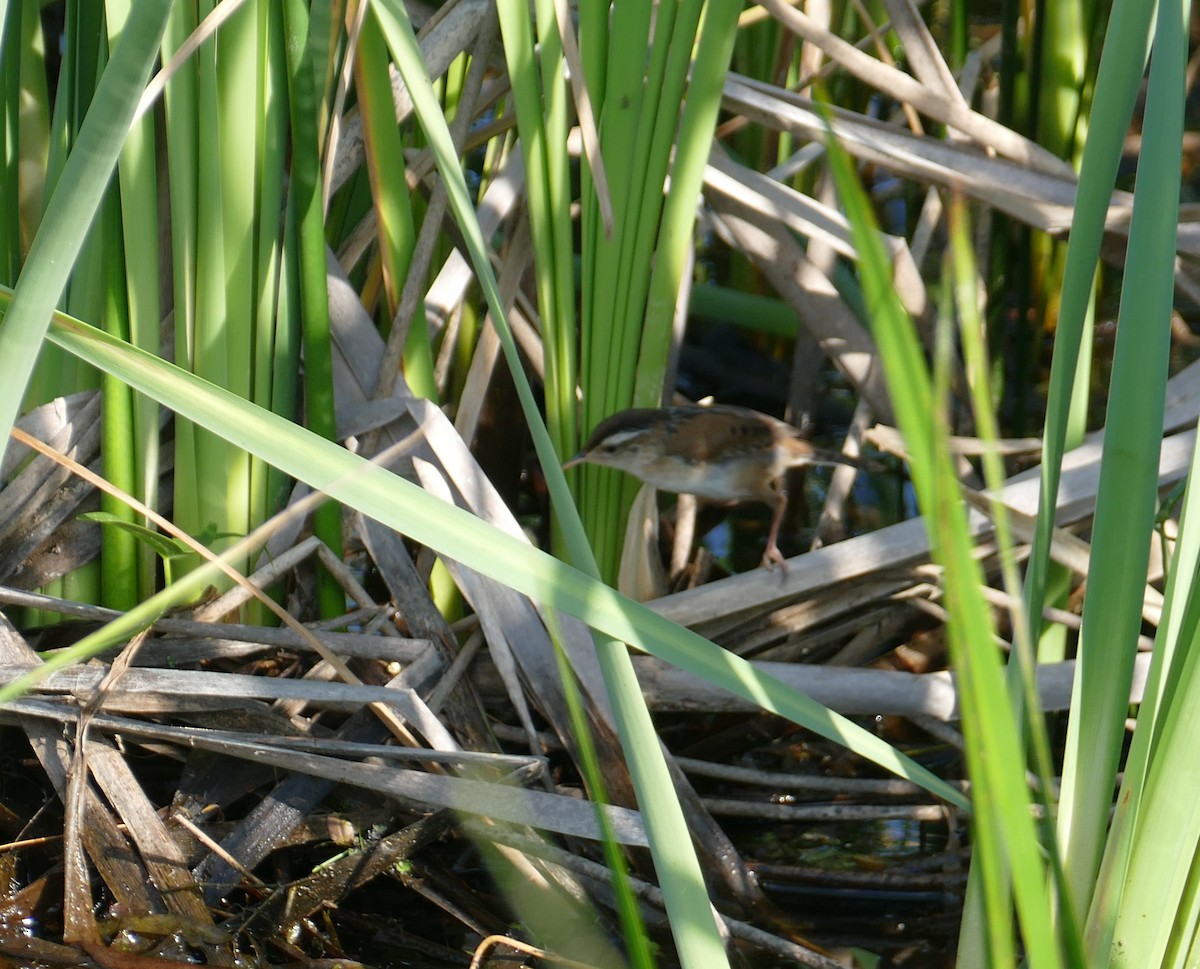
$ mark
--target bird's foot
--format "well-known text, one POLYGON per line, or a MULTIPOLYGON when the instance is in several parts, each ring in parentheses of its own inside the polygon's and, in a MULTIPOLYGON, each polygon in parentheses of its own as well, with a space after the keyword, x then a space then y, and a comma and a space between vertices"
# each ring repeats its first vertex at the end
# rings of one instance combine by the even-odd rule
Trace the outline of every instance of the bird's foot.
POLYGON ((773 571, 775 566, 778 565, 783 576, 788 575, 788 568, 787 561, 778 547, 772 539, 764 550, 761 565, 769 571, 773 571))

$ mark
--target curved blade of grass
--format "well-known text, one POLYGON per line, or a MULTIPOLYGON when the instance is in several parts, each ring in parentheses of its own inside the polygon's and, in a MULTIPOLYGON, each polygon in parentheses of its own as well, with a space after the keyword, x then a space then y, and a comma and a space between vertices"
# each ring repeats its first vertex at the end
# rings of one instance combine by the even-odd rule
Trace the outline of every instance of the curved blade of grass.
POLYGON ((1167 681, 1153 719, 1147 713, 1146 733, 1155 735, 1148 762, 1140 765, 1140 784, 1123 786, 1122 793, 1138 799, 1128 839, 1127 869, 1113 868, 1109 904, 1116 903, 1106 914, 1090 964, 1130 967, 1186 965, 1187 944, 1196 937, 1195 868, 1200 846, 1200 812, 1195 811, 1195 792, 1200 786, 1200 763, 1194 754, 1200 744, 1200 719, 1194 714, 1200 702, 1200 589, 1193 580, 1185 614, 1180 621, 1181 639, 1166 673, 1167 681))
POLYGON ((153 64, 172 4, 170 0, 138 0, 99 83, 92 104, 49 203, 13 294, 13 300, 0 333, 0 360, 4 361, 6 379, 0 383, 0 432, 7 447, 8 433, 17 415, 55 305, 59 299, 117 161, 141 94, 153 64))
POLYGON ((1045 902, 1045 872, 1036 838, 1018 734, 1004 686, 1003 667, 995 647, 989 610, 981 594, 982 577, 975 558, 947 441, 948 428, 937 418, 930 378, 913 324, 893 289, 891 265, 867 199, 848 158, 830 131, 826 144, 838 194, 852 227, 873 332, 883 359, 898 422, 910 445, 910 469, 921 510, 926 514, 934 560, 942 566, 952 656, 963 694, 963 727, 974 802, 975 864, 982 865, 989 956, 993 965, 1015 965, 1013 941, 1005 927, 1009 924, 1005 886, 1011 871, 1015 899, 1031 966, 1059 966, 1060 960, 1045 902))
POLYGON ((1039 638, 1049 554, 1064 447, 1083 330, 1088 309, 1109 204, 1126 135, 1148 53, 1149 33, 1155 5, 1133 0, 1116 0, 1112 8, 1097 79, 1093 115, 1084 149, 1066 262, 1047 402, 1037 533, 1025 580, 1026 615, 1034 642, 1039 638))
MULTIPOLYGON (((1175 730, 1164 729, 1163 722, 1176 692, 1191 689, 1190 680, 1183 680, 1178 668, 1185 660, 1178 655, 1187 648, 1194 652, 1200 616, 1193 607, 1200 564, 1200 488, 1200 450, 1193 457, 1180 516, 1180 526, 1164 592, 1164 613, 1158 629, 1150 672, 1125 766, 1122 783, 1090 909, 1085 934, 1090 965, 1103 965, 1109 956, 1118 918, 1123 917, 1127 893, 1132 896, 1132 905, 1140 905, 1141 892, 1136 879, 1128 874, 1135 836, 1141 844, 1138 853, 1154 854, 1166 842, 1171 853, 1179 854, 1175 827, 1161 827, 1158 817, 1152 823, 1143 817, 1142 805, 1147 795, 1147 776, 1152 764, 1166 768, 1177 790, 1159 789, 1158 795, 1180 805, 1194 802, 1195 786, 1187 772, 1194 761, 1195 743, 1175 730)), ((1141 952, 1142 946, 1135 938, 1134 945, 1141 952)), ((1190 699, 1193 711, 1197 701, 1190 699)))
MULTIPOLYGON (((1054 880, 1050 886, 1060 899, 1066 892, 1066 879, 1056 841, 1054 824, 1055 812, 1051 797, 1055 774, 1045 722, 1037 696, 1036 672, 1037 661, 1021 607, 1021 586, 1007 508, 1002 502, 992 500, 989 515, 994 522, 1003 582, 1015 605, 1011 609, 1014 642, 1008 673, 1012 687, 1020 688, 1023 701, 1014 705, 1014 719, 1025 731, 1038 780, 1039 828, 1054 880)), ((957 198, 950 207, 950 275, 954 281, 963 359, 968 379, 977 432, 981 440, 995 442, 1000 434, 991 401, 983 322, 979 314, 976 264, 964 200, 957 198)), ((1079 925, 1073 906, 1060 905, 1064 954, 1073 966, 1085 966, 1079 925)), ((985 481, 992 494, 1000 491, 1005 479, 1002 460, 996 451, 985 451, 981 460, 985 481)), ((1002 896, 1004 885, 990 882, 985 885, 976 866, 968 893, 967 913, 974 910, 980 891, 1002 896)), ((961 936, 967 944, 960 948, 960 956, 968 956, 972 930, 965 914, 961 936)))
POLYGON ((53 342, 142 392, 338 500, 438 551, 551 607, 577 617, 589 625, 705 679, 839 743, 960 808, 970 809, 962 794, 867 731, 754 668, 750 663, 629 599, 595 579, 456 508, 449 506, 407 481, 286 420, 80 322, 58 315, 49 337, 53 342))
MULTIPOLYGON (((749 663, 621 595, 599 581, 437 499, 408 482, 271 413, 75 321, 57 323, 52 333, 53 342, 97 365, 202 426, 347 504, 428 546, 526 594, 550 608, 572 614, 610 637, 627 661, 623 643, 628 642, 835 741, 965 810, 968 801, 957 791, 862 728, 753 668, 749 663)), ((694 884, 703 903, 678 915, 677 929, 690 927, 694 938, 685 943, 707 951, 703 938, 709 930, 708 906, 702 879, 694 884)), ((665 797, 639 791, 639 801, 651 838, 664 836, 653 828, 665 797)), ((648 746, 661 758, 658 742, 639 691, 632 696, 614 692, 614 704, 637 704, 646 717, 648 746)), ((692 953, 690 965, 713 965, 692 953)), ((660 879, 668 882, 673 872, 660 870, 660 879)))
POLYGON ((1112 792, 1124 740, 1127 707, 1158 488, 1157 470, 1170 344, 1170 320, 1173 307, 1185 73, 1187 4, 1160 4, 1147 95, 1142 154, 1139 162, 1121 300, 1092 541, 1092 566, 1088 578, 1064 765, 1059 824, 1069 883, 1081 905, 1089 904, 1107 833, 1112 792))

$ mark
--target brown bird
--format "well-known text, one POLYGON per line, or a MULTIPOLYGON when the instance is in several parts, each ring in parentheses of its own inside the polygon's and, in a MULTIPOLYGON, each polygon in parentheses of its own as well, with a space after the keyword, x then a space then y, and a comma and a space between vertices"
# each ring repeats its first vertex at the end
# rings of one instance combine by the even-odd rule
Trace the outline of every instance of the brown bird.
POLYGON ((585 463, 620 469, 660 489, 723 502, 756 499, 772 505, 774 512, 762 563, 769 568, 776 562, 787 568, 776 541, 786 506, 786 495, 780 482, 785 471, 796 466, 845 464, 864 469, 860 462, 833 451, 818 449, 800 437, 800 432, 788 423, 745 407, 717 406, 677 406, 658 409, 633 409, 617 413, 597 425, 583 450, 564 464, 564 469, 585 463))

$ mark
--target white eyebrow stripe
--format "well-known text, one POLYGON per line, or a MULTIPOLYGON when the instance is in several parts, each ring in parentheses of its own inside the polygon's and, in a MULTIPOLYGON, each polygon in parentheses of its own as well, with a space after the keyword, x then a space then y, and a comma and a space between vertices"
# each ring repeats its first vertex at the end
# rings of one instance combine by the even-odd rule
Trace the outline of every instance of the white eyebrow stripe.
POLYGON ((607 447, 612 446, 618 446, 639 437, 645 433, 645 428, 616 431, 603 438, 600 444, 607 447))

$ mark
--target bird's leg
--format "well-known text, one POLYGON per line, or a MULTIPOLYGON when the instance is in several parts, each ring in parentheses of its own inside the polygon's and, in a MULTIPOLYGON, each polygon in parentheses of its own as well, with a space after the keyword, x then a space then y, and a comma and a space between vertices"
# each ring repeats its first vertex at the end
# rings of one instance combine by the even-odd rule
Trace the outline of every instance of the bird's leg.
POLYGON ((770 571, 776 563, 785 576, 788 571, 786 560, 777 545, 778 534, 781 526, 787 503, 786 493, 776 485, 774 497, 769 501, 773 506, 773 516, 762 561, 762 565, 770 571))

